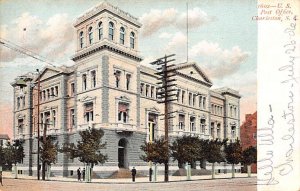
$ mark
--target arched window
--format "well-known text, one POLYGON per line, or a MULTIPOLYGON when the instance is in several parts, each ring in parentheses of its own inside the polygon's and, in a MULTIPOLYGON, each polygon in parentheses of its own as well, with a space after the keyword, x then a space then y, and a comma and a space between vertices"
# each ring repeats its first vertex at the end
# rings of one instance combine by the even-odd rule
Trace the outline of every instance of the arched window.
POLYGON ((130 34, 130 48, 134 49, 135 47, 135 35, 132 31, 130 34))
POLYGON ((109 40, 113 40, 114 36, 114 24, 111 22, 109 22, 109 40))
POLYGON ((89 31, 89 44, 92 44, 93 42, 93 30, 91 26, 88 31, 89 31))
POLYGON ((81 31, 79 36, 80 40, 80 48, 83 48, 84 44, 84 36, 82 31, 81 31))
POLYGON ((100 41, 103 37, 103 26, 102 22, 99 22, 98 27, 99 39, 100 41))
POLYGON ((125 39, 124 41, 125 37, 125 30, 122 26, 120 29, 120 44, 123 44, 124 46, 125 39))

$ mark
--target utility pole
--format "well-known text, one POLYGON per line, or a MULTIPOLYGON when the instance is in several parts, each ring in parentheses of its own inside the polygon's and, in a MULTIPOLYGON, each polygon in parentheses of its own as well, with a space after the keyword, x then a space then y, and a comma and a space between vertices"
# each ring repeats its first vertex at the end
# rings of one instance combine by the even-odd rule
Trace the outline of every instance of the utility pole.
POLYGON ((160 76, 157 85, 159 85, 157 94, 159 99, 158 103, 164 103, 164 117, 165 135, 164 139, 167 147, 167 160, 165 163, 164 181, 167 182, 169 181, 169 145, 169 119, 174 117, 170 116, 169 115, 169 108, 170 102, 177 100, 177 98, 172 97, 177 95, 177 93, 173 93, 174 91, 178 91, 173 87, 177 85, 176 84, 172 82, 176 81, 176 79, 172 79, 176 74, 174 73, 175 71, 176 70, 171 68, 176 65, 172 64, 168 64, 171 62, 176 60, 174 59, 168 59, 174 56, 176 55, 174 54, 171 55, 165 55, 164 57, 160 58, 155 61, 150 63, 150 64, 160 66, 157 68, 157 72, 156 75, 160 76))

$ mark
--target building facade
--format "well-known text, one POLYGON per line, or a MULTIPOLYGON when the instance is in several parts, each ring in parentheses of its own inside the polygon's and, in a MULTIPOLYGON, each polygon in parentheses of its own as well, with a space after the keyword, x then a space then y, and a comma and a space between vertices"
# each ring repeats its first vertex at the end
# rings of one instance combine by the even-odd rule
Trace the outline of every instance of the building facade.
MULTIPOLYGON (((252 114, 246 114, 245 118, 245 122, 241 125, 240 130, 241 145, 243 150, 251 146, 256 147, 257 147, 257 112, 256 112, 252 114)), ((251 167, 251 172, 253 173, 257 173, 257 164, 252 164, 251 167)), ((241 169, 245 172, 248 170, 245 167, 241 169)))
MULTIPOLYGON (((94 167, 94 172, 99 172, 99 176, 106 176, 117 170, 134 166, 139 170, 148 170, 147 164, 140 159, 141 152, 140 147, 145 141, 149 141, 164 135, 164 122, 161 116, 164 112, 163 105, 157 103, 158 77, 154 69, 140 64, 142 59, 139 49, 139 31, 142 26, 138 19, 110 4, 105 2, 88 11, 78 18, 74 24, 77 36, 77 49, 72 58, 75 66, 69 67, 46 67, 38 74, 27 74, 23 76, 27 83, 27 87, 21 88, 16 86, 16 81, 12 83, 14 90, 14 139, 25 139, 26 157, 20 168, 31 175, 36 173, 37 128, 39 123, 42 136, 43 128, 47 127, 47 135, 52 135, 60 145, 67 142, 77 142, 80 138, 78 132, 91 127, 103 129, 105 133, 102 141, 107 142, 106 149, 102 151, 108 156, 109 160, 103 165, 94 167), (36 92, 38 78, 40 82, 40 93, 36 92), (39 114, 39 122, 36 120, 39 114)), ((175 117, 171 120, 169 131, 170 139, 184 135, 190 135, 198 136, 204 139, 227 138, 235 140, 240 134, 240 96, 238 92, 229 88, 212 89, 212 81, 196 63, 182 63, 174 66, 176 76, 177 100, 170 105, 175 117)), ((52 173, 71 177, 79 165, 83 166, 77 159, 71 160, 64 153, 59 153, 57 157, 57 163, 52 166, 52 173)), ((179 169, 175 163, 170 169, 179 169)), ((228 168, 220 165, 220 169, 228 168)))

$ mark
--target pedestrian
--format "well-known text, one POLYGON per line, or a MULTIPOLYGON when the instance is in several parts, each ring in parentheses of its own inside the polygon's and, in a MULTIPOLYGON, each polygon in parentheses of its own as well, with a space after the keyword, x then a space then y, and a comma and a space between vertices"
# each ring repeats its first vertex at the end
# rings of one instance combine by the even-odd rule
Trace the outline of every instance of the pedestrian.
POLYGON ((134 166, 132 170, 131 169, 132 177, 132 181, 135 182, 135 177, 137 172, 134 166))
POLYGON ((0 178, 1 186, 3 186, 2 181, 2 171, 0 171, 0 178))
POLYGON ((83 168, 82 173, 82 178, 84 182, 85 180, 85 168, 83 168))
POLYGON ((77 170, 78 181, 81 181, 81 175, 80 166, 77 170))

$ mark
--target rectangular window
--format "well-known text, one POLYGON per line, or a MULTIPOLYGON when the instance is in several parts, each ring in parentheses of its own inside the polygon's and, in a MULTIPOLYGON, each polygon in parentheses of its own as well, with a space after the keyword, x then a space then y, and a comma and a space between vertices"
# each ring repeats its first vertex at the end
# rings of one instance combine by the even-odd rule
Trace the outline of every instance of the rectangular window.
POLYGON ((47 91, 47 98, 49 101, 50 97, 50 90, 49 89, 45 90, 47 91))
POLYGON ((51 96, 53 99, 55 95, 54 92, 54 88, 52 86, 51 91, 51 96))
POLYGON ((185 91, 182 91, 182 98, 181 99, 183 105, 185 103, 184 98, 185 100, 185 91))
POLYGON ((118 105, 118 122, 127 123, 128 123, 129 119, 129 105, 130 104, 126 103, 119 102, 118 105))
POLYGON ((183 114, 179 114, 179 128, 178 126, 179 130, 184 130, 185 126, 185 116, 183 114))
POLYGON ((210 134, 213 139, 215 138, 214 135, 214 123, 211 123, 210 134))
POLYGON ((52 112, 52 123, 53 127, 56 127, 56 112, 54 109, 52 112))
POLYGON ((144 91, 143 93, 144 89, 144 84, 142 82, 140 85, 140 94, 143 95, 144 91))
POLYGON ((146 86, 146 97, 149 97, 149 87, 151 86, 147 85, 146 86))
POLYGON ((73 128, 74 128, 75 124, 75 111, 76 110, 72 109, 70 111, 70 127, 73 128))
POLYGON ((21 108, 20 107, 20 98, 18 96, 17 101, 17 109, 21 108))
POLYGON ((203 97, 203 109, 206 109, 206 97, 203 97))
POLYGON ((203 108, 203 103, 202 105, 203 99, 202 101, 202 96, 199 96, 199 108, 203 109, 201 108, 203 108))
POLYGON ((115 74, 115 84, 118 89, 120 85, 120 81, 121 73, 120 71, 115 71, 114 76, 115 74))
POLYGON ((83 74, 82 76, 83 90, 86 90, 87 88, 87 78, 86 74, 83 74))
POLYGON ((22 119, 18 119, 18 134, 22 135, 24 132, 24 120, 22 119))
POLYGON ((23 108, 25 108, 25 96, 22 97, 23 104, 23 108))
POLYGON ((157 121, 158 115, 153 113, 149 113, 148 115, 148 119, 149 135, 149 140, 150 142, 154 141, 155 137, 155 129, 157 126, 157 121))
POLYGON ((84 106, 84 116, 85 122, 88 122, 93 121, 93 103, 86 103, 84 106))
POLYGON ((200 133, 204 134, 205 132, 205 119, 201 119, 200 122, 200 133))
POLYGON ((192 93, 189 93, 189 99, 188 97, 189 101, 189 105, 192 106, 192 93))
POLYGON ((220 130, 221 132, 221 126, 219 122, 217 125, 217 138, 220 139, 221 137, 220 130))
POLYGON ((196 95, 193 95, 192 105, 195 106, 196 100, 196 95))
POLYGON ((58 96, 58 86, 55 86, 55 96, 58 96))
POLYGON ((130 74, 126 74, 126 90, 130 90, 131 74, 130 76, 130 74))
POLYGON ((190 117, 190 130, 191 132, 195 132, 196 130, 195 121, 195 117, 190 117))
POLYGON ((154 96, 154 86, 151 86, 150 97, 153 98, 154 96))
POLYGON ((71 83, 71 96, 74 96, 75 92, 75 83, 71 83))
POLYGON ((236 136, 236 128, 237 127, 233 126, 231 128, 231 137, 234 139, 236 136))
POLYGON ((96 71, 91 71, 91 76, 92 86, 93 88, 96 87, 96 71))

